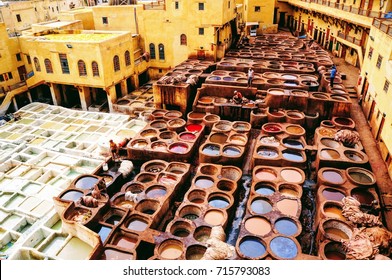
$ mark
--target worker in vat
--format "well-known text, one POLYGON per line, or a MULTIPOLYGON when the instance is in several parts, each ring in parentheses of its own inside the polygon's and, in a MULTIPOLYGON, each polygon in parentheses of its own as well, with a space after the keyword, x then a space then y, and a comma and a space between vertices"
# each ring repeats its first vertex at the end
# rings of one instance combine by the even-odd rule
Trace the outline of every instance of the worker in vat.
POLYGON ((236 104, 242 104, 243 100, 243 96, 242 93, 236 90, 234 92, 233 98, 233 102, 236 104))
POLYGON ((112 140, 109 140, 110 147, 110 151, 112 156, 113 161, 116 162, 119 157, 119 148, 117 144, 111 139, 112 140))
POLYGON ((336 74, 337 70, 335 65, 333 65, 330 73, 330 87, 333 88, 334 81, 336 74))
POLYGON ((254 76, 254 70, 250 67, 248 70, 247 76, 248 80, 248 82, 247 87, 251 87, 253 78, 254 76))

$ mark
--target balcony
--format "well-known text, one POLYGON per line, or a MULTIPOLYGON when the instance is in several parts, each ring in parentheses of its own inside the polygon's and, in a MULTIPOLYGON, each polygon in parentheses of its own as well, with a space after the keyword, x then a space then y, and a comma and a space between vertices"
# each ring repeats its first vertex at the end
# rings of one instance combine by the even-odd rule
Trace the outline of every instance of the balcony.
POLYGON ((338 32, 337 36, 342 39, 343 39, 348 42, 352 43, 358 46, 361 46, 361 40, 356 38, 352 36, 346 35, 343 33, 339 31, 338 32))
POLYGON ((151 2, 147 4, 143 4, 143 10, 166 10, 165 0, 159 0, 155 2, 151 2))
POLYGON ((377 19, 375 18, 372 25, 377 28, 384 32, 385 33, 390 36, 392 36, 392 20, 381 19, 377 19))
POLYGON ((293 5, 295 5, 299 2, 312 3, 329 7, 337 9, 355 14, 368 17, 375 18, 380 18, 385 17, 386 13, 384 13, 380 11, 364 9, 354 7, 350 5, 346 5, 342 3, 337 3, 332 1, 320 0, 278 0, 281 2, 287 2, 293 5))

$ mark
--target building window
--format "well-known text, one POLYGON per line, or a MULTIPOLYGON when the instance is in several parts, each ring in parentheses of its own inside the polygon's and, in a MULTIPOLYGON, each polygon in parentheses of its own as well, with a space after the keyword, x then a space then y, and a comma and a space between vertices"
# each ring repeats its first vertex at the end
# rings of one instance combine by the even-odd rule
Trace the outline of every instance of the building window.
POLYGON ((384 86, 383 90, 387 93, 389 88, 390 82, 387 80, 385 80, 384 86))
POLYGON ((28 64, 31 64, 31 58, 28 54, 27 57, 28 64))
POLYGON ((199 1, 198 6, 199 10, 204 10, 204 3, 200 2, 199 1))
POLYGON ((104 24, 108 24, 108 18, 106 17, 102 17, 102 23, 104 24))
POLYGON ((180 39, 180 44, 183 45, 187 45, 187 36, 185 34, 181 34, 180 39))
POLYGON ((51 62, 49 59, 45 59, 44 62, 45 67, 46 71, 46 73, 53 73, 53 70, 51 62))
POLYGON ((16 14, 16 16, 17 22, 21 22, 22 21, 21 18, 20 14, 16 14))
POLYGON ((204 35, 204 28, 199 28, 199 35, 204 35))
POLYGON ((15 55, 17 56, 16 57, 17 61, 21 61, 21 54, 19 53, 15 55))
POLYGON ((35 57, 34 60, 34 65, 37 72, 40 72, 41 70, 39 61, 37 57, 35 57))
POLYGON ((371 59, 372 57, 373 52, 373 48, 371 47, 370 46, 368 54, 368 58, 371 59))
POLYGON ((128 50, 124 52, 126 53, 124 55, 125 59, 125 62, 126 66, 132 65, 131 64, 130 52, 128 50))
POLYGON ((98 63, 94 61, 92 63, 92 70, 93 76, 98 77, 99 77, 99 70, 98 63))
POLYGON ((376 65, 377 68, 381 68, 382 61, 383 57, 380 55, 379 54, 376 65))
POLYGON ((164 46, 163 44, 159 44, 158 46, 159 54, 159 58, 160 60, 164 60, 165 58, 164 46))
POLYGON ((152 59, 156 59, 155 45, 152 43, 150 43, 149 46, 150 54, 150 58, 152 59))
POLYGON ((120 69, 120 63, 119 58, 116 54, 113 58, 113 61, 114 71, 119 71, 120 69))
POLYGON ((4 82, 4 78, 3 74, 0 74, 0 82, 4 82))
POLYGON ((69 66, 67 58, 67 55, 65 54, 59 54, 60 64, 62 69, 62 73, 65 74, 70 74, 69 66))
POLYGON ((9 79, 13 79, 13 76, 11 72, 8 72, 8 77, 9 79))
POLYGON ((261 10, 260 6, 255 6, 255 10, 253 11, 257 12, 260 12, 261 10))
POLYGON ((175 9, 179 9, 179 2, 177 0, 175 3, 175 9))
POLYGON ((54 7, 52 7, 52 12, 54 12, 54 7))
POLYGON ((87 71, 85 62, 83 60, 79 60, 78 62, 78 66, 79 76, 87 76, 87 71))

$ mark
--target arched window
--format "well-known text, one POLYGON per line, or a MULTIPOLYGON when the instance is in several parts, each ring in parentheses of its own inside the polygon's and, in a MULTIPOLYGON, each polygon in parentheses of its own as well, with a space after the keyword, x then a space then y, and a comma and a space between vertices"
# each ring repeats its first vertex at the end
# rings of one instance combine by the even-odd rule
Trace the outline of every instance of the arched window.
POLYGON ((85 62, 83 60, 79 60, 78 63, 79 76, 87 76, 87 71, 85 62))
POLYGON ((99 77, 99 70, 98 63, 94 61, 92 63, 92 70, 93 76, 99 77))
POLYGON ((46 58, 44 61, 45 66, 46 70, 46 73, 53 73, 53 70, 52 65, 50 60, 46 58))
POLYGON ((126 50, 124 54, 125 60, 126 67, 127 66, 131 65, 131 63, 130 52, 128 50, 127 51, 126 50))
POLYGON ((39 61, 37 57, 34 57, 34 63, 36 70, 36 71, 40 72, 41 70, 39 61))
POLYGON ((149 44, 150 54, 150 58, 152 59, 156 59, 155 45, 152 43, 149 44))
POLYGON ((120 69, 120 63, 119 58, 116 54, 113 59, 114 71, 119 71, 120 69))
POLYGON ((159 44, 158 48, 159 52, 159 58, 160 60, 164 60, 165 59, 164 46, 163 44, 159 44))
POLYGON ((187 45, 187 36, 185 34, 181 34, 180 39, 180 44, 183 45, 187 45))

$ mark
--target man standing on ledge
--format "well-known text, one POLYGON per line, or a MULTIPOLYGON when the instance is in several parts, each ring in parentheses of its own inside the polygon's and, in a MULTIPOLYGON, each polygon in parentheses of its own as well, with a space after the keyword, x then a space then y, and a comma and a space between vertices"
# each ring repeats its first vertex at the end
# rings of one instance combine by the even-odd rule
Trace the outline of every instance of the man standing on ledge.
POLYGON ((247 73, 248 77, 248 83, 247 87, 251 87, 254 74, 254 70, 251 68, 248 69, 248 75, 247 73))
POLYGON ((334 80, 334 79, 336 75, 337 70, 335 65, 333 65, 330 73, 330 85, 331 89, 333 88, 334 80))

